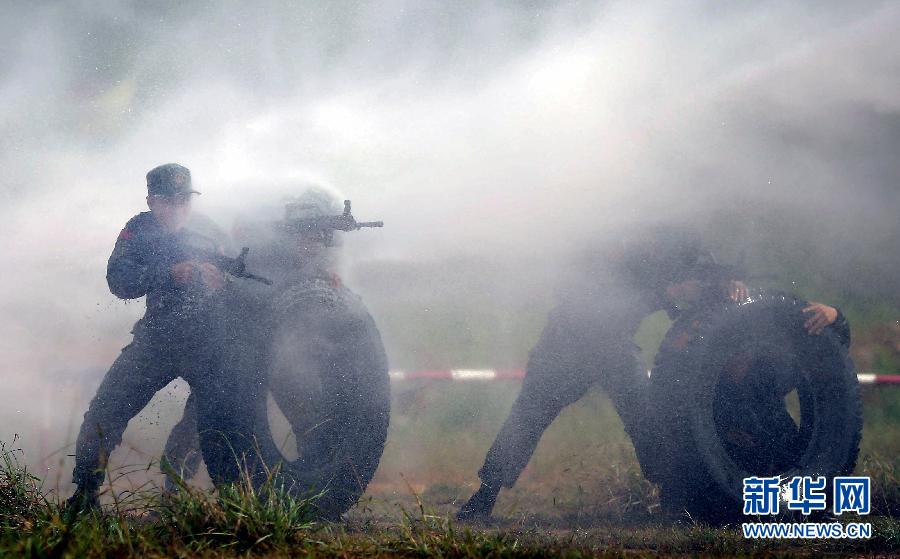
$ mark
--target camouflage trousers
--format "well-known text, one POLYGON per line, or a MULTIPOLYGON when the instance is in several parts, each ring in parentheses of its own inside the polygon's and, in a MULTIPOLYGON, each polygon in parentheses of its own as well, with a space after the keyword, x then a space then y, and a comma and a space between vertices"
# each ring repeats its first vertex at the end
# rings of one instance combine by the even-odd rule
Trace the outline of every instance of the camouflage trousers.
POLYGON ((619 338, 586 340, 556 316, 551 316, 539 342, 531 352, 521 390, 504 424, 488 452, 478 476, 486 485, 512 487, 529 461, 544 431, 564 408, 580 399, 595 384, 607 392, 632 441, 645 476, 651 479, 654 469, 653 463, 657 455, 652 413, 649 407, 649 378, 640 358, 637 346, 624 336, 619 338))
MULTIPOLYGON (((132 343, 125 347, 105 376, 86 412, 76 443, 73 480, 82 490, 95 490, 103 483, 109 455, 120 442, 127 425, 149 402, 155 394, 179 376, 187 381, 196 397, 200 417, 198 428, 223 435, 205 437, 200 447, 228 443, 228 437, 241 429, 229 414, 229 402, 236 397, 236 387, 220 374, 221 354, 217 337, 208 331, 183 332, 142 318, 134 327, 132 343)), ((214 480, 235 476, 235 465, 214 463, 207 465, 214 480)))

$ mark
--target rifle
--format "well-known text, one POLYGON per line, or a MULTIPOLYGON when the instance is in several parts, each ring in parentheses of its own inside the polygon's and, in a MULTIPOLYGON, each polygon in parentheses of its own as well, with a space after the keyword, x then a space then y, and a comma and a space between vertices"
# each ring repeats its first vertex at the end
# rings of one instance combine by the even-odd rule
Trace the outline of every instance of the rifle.
POLYGON ((342 214, 336 215, 314 216, 305 217, 301 215, 309 208, 303 203, 287 203, 285 220, 277 224, 280 228, 290 234, 309 235, 319 235, 327 246, 331 246, 334 230, 349 232, 365 228, 383 227, 383 221, 357 222, 351 211, 351 200, 344 200, 344 209, 342 214))
POLYGON ((202 260, 209 262, 216 266, 218 269, 235 277, 249 279, 257 281, 267 285, 272 285, 272 281, 266 278, 247 272, 246 267, 245 259, 249 251, 249 247, 243 247, 238 257, 229 257, 221 254, 209 252, 204 252, 201 256, 202 260))
POLYGON ((748 281, 753 280, 773 280, 778 278, 775 274, 751 273, 746 263, 746 250, 742 250, 739 254, 736 264, 730 265, 717 262, 711 253, 702 254, 698 262, 692 269, 693 278, 712 284, 717 283, 721 284, 730 280, 748 281))

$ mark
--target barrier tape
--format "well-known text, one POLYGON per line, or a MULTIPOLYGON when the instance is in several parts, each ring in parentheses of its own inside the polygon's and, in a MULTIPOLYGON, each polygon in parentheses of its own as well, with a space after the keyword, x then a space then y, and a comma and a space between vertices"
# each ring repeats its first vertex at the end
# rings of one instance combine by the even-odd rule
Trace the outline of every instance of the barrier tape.
MULTIPOLYGON (((512 380, 521 380, 526 375, 524 370, 467 369, 466 369, 453 369, 449 370, 433 370, 411 371, 393 370, 389 372, 391 381, 398 382, 416 380, 479 381, 512 380)), ((900 384, 900 375, 880 374, 866 372, 857 375, 860 384, 900 384)))

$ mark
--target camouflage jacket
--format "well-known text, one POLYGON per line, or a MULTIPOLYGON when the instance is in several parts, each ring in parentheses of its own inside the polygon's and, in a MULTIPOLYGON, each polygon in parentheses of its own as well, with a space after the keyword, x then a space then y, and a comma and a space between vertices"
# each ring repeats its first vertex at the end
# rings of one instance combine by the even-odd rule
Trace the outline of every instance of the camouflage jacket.
POLYGON ((111 292, 121 299, 133 299, 146 296, 147 311, 144 318, 170 318, 192 320, 217 309, 221 304, 221 295, 211 292, 198 283, 176 284, 171 275, 171 266, 184 260, 203 260, 202 255, 221 251, 221 239, 225 238, 209 219, 194 216, 185 228, 175 233, 166 232, 157 222, 150 212, 142 212, 131 219, 120 233, 108 262, 107 273, 107 282, 111 292))

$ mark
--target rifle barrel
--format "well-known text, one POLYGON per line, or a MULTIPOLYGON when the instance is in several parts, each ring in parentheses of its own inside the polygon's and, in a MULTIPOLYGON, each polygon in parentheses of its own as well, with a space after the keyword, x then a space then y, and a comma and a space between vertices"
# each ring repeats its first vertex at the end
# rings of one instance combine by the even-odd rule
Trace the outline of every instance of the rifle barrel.
POLYGON ((357 226, 358 228, 367 227, 383 227, 383 221, 374 221, 372 222, 357 222, 357 226))
POLYGON ((246 273, 239 277, 242 277, 257 281, 266 285, 271 285, 274 283, 267 278, 253 274, 246 273))

